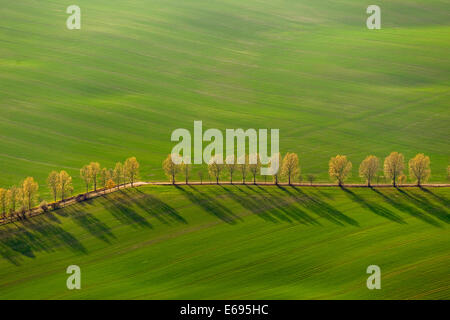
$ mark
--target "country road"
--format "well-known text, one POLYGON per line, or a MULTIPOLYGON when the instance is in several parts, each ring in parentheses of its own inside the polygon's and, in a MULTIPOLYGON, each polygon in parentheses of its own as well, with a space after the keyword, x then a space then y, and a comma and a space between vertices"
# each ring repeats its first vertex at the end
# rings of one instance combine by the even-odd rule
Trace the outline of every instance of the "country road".
MULTIPOLYGON (((61 208, 75 204, 79 202, 84 201, 115 192, 123 189, 127 189, 133 187, 139 187, 147 185, 164 186, 174 185, 175 186, 186 185, 186 182, 177 182, 174 184, 170 182, 162 181, 147 182, 143 181, 139 181, 132 184, 131 183, 120 185, 120 188, 115 187, 107 190, 100 189, 96 191, 92 191, 84 194, 80 194, 69 198, 64 201, 59 201, 55 203, 50 203, 48 207, 54 207, 61 208)), ((242 182, 219 181, 219 185, 261 185, 269 187, 284 186, 311 187, 340 187, 339 185, 327 183, 291 183, 290 185, 287 183, 281 183, 275 184, 272 182, 268 183, 260 182, 255 183, 251 182, 242 183, 242 182)), ((36 216, 45 213, 45 211, 39 207, 35 207, 25 216, 28 218, 36 216)), ((0 220, 0 225, 1 225, 24 219, 24 218, 17 215, 6 219, 2 218, 0 220)), ((439 188, 450 187, 450 184, 422 184, 421 188, 439 188)), ((199 186, 201 185, 210 186, 217 185, 217 182, 204 182, 194 181, 187 184, 199 186)), ((367 184, 346 184, 341 187, 344 188, 368 188, 367 184)), ((371 188, 386 188, 393 187, 391 184, 373 184, 371 188)), ((398 187, 400 188, 417 188, 417 184, 403 184, 398 187)))

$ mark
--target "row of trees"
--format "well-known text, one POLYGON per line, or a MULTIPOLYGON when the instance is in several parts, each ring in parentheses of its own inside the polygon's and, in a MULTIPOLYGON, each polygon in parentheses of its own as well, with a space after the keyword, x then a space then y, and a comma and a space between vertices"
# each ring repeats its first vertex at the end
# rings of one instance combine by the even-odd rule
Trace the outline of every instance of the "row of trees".
POLYGON ((27 177, 19 187, 13 186, 7 190, 0 187, 0 207, 1 213, 4 219, 5 219, 7 215, 15 213, 18 210, 23 213, 27 210, 31 211, 32 208, 39 189, 39 184, 31 177, 27 177))
MULTIPOLYGON (((244 163, 238 164, 234 161, 226 161, 223 163, 217 158, 213 158, 208 165, 208 174, 214 178, 217 184, 223 172, 228 172, 230 178, 230 182, 233 183, 233 177, 237 171, 242 179, 242 183, 245 183, 249 172, 253 179, 253 183, 256 183, 256 178, 261 167, 261 163, 258 155, 246 155, 244 163)), ((383 171, 386 178, 390 180, 395 188, 399 182, 402 183, 406 181, 404 157, 401 153, 393 152, 384 159, 383 171)), ((299 158, 297 154, 293 153, 286 153, 283 159, 279 153, 278 158, 280 169, 272 174, 274 183, 277 184, 281 181, 281 178, 285 178, 289 184, 300 174, 299 158)), ((431 173, 429 157, 422 154, 418 154, 408 162, 410 179, 417 182, 418 186, 427 181, 431 173)), ((329 177, 342 186, 351 173, 352 169, 352 164, 345 155, 338 155, 331 158, 329 162, 329 177)), ((374 180, 379 177, 380 167, 380 161, 376 156, 370 155, 365 158, 361 163, 359 167, 359 176, 365 180, 370 187, 374 180)), ((175 164, 169 154, 163 163, 163 170, 172 183, 175 184, 176 176, 181 173, 184 174, 186 184, 188 184, 192 165, 187 163, 175 164)), ((307 177, 311 184, 314 182, 315 176, 310 174, 307 177)), ((203 179, 203 171, 198 171, 198 175, 202 184, 203 179)), ((450 177, 450 165, 447 170, 450 177)))
MULTIPOLYGON (((95 192, 99 184, 106 190, 128 183, 133 187, 139 175, 139 164, 135 157, 130 157, 123 163, 117 162, 114 168, 102 168, 98 162, 92 162, 80 169, 80 175, 86 187, 86 193, 92 187, 95 192)), ((8 189, 0 188, 0 211, 4 219, 8 213, 12 215, 19 210, 24 214, 26 210, 31 211, 38 196, 39 184, 31 177, 27 177, 20 186, 14 186, 8 189)), ((223 165, 217 156, 208 165, 208 174, 213 177, 218 185, 222 172, 228 172, 232 184, 234 175, 238 172, 244 184, 250 173, 254 184, 261 167, 259 155, 246 155, 244 164, 238 164, 233 161, 226 161, 223 165)), ((47 184, 56 203, 58 197, 64 202, 68 194, 72 194, 74 189, 71 176, 64 170, 59 172, 53 171, 48 175, 47 184)), ((391 181, 394 187, 406 181, 404 156, 397 152, 393 152, 384 159, 383 170, 385 177, 391 181)), ((287 153, 283 158, 278 154, 278 161, 281 169, 272 174, 274 183, 278 184, 283 177, 290 184, 300 173, 299 159, 296 153, 287 153)), ((418 153, 414 158, 410 159, 408 163, 410 179, 417 182, 418 186, 427 181, 431 173, 429 157, 418 153)), ((329 162, 329 176, 341 186, 351 174, 352 164, 343 154, 331 158, 329 162)), ((376 156, 370 155, 363 160, 359 167, 359 176, 364 178, 369 187, 374 180, 379 177, 380 167, 380 161, 376 156)), ((170 154, 163 162, 163 168, 172 183, 175 183, 176 177, 180 172, 184 174, 186 184, 188 184, 192 165, 185 163, 178 165, 173 162, 170 154)), ((203 181, 203 171, 197 171, 201 184, 203 181)), ((312 185, 315 176, 311 174, 307 176, 312 185)), ((447 172, 450 179, 450 166, 448 166, 447 172)), ((41 203, 41 207, 47 205, 41 203)))
MULTIPOLYGON (((99 163, 93 162, 84 166, 80 171, 80 175, 86 186, 86 192, 89 192, 91 185, 96 192, 98 183, 100 183, 104 190, 111 189, 115 187, 120 188, 121 184, 129 183, 133 186, 139 175, 139 164, 135 157, 130 157, 123 164, 119 162, 115 165, 114 169, 102 168, 99 163)), ((27 177, 19 187, 13 186, 7 190, 0 187, 0 211, 4 219, 8 216, 12 216, 18 211, 24 216, 26 211, 30 212, 35 205, 38 195, 39 186, 33 177, 27 177)), ((47 185, 52 195, 54 202, 56 202, 59 196, 63 203, 69 194, 73 193, 72 177, 64 170, 59 172, 52 170, 47 179, 47 185)), ((45 210, 48 208, 47 204, 44 200, 39 206, 45 210)))
POLYGON ((135 157, 132 157, 127 159, 124 163, 118 162, 113 169, 111 168, 102 168, 98 162, 91 162, 90 164, 83 166, 80 170, 80 176, 84 182, 86 188, 86 192, 88 192, 91 185, 93 186, 93 190, 96 191, 99 182, 104 189, 110 189, 117 185, 119 189, 121 184, 129 183, 133 186, 139 175, 139 163, 135 157))

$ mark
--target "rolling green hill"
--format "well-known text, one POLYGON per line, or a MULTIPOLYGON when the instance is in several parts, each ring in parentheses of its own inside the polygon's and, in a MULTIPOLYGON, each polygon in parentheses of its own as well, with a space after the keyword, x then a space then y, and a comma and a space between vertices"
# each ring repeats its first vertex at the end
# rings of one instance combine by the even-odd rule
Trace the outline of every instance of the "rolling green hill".
POLYGON ((18 223, 0 227, 0 299, 30 298, 35 299, 112 299, 121 298, 144 299, 348 299, 450 299, 448 268, 450 262, 449 203, 449 188, 413 189, 328 188, 257 186, 147 186, 108 195, 18 223), (81 267, 82 289, 77 291, 67 291, 65 270, 70 264, 81 267), (377 264, 381 269, 381 290, 367 290, 366 285, 366 267, 377 264))
MULTIPOLYGON (((403 152, 408 159, 420 151, 431 157, 432 181, 444 181, 450 156, 449 105, 449 2, 434 0, 377 0, 382 10, 382 31, 366 30, 366 5, 357 0, 283 0, 244 1, 232 0, 138 0, 120 1, 114 0, 24 1, 1 1, 0 22, 0 186, 6 187, 28 176, 35 176, 42 186, 47 175, 52 169, 64 169, 77 177, 79 168, 90 161, 98 161, 107 167, 134 154, 142 163, 142 180, 164 180, 161 163, 171 149, 170 134, 176 128, 192 128, 193 120, 202 120, 205 128, 281 128, 280 141, 282 152, 298 152, 304 173, 318 174, 318 180, 327 181, 327 161, 336 154, 346 154, 354 164, 352 181, 359 181, 356 170, 360 161, 368 154, 384 157, 393 150, 403 152), (67 6, 76 3, 82 9, 82 30, 70 31, 65 28, 67 6)), ((82 191, 81 181, 75 179, 77 191, 82 191)))

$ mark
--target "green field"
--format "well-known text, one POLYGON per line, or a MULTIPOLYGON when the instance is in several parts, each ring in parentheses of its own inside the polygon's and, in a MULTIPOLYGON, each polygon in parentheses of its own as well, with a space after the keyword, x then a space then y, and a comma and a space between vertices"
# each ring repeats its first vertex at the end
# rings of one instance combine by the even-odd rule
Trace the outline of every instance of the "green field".
POLYGON ((450 261, 449 205, 450 195, 448 188, 433 188, 422 190, 415 188, 394 189, 282 187, 243 186, 148 186, 120 192, 73 206, 14 225, 0 226, 0 299, 85 299, 101 298, 166 299, 338 299, 450 299, 449 265, 450 261), (71 264, 81 267, 82 289, 73 291, 67 290, 65 269, 71 264), (381 290, 367 290, 366 285, 366 267, 374 264, 381 267, 381 290))
MULTIPOLYGON (((34 176, 42 186, 50 170, 65 169, 76 178, 81 165, 96 160, 106 167, 133 155, 141 162, 141 180, 165 180, 160 163, 171 150, 170 133, 177 128, 192 128, 194 120, 202 120, 205 128, 280 128, 281 152, 298 152, 304 175, 315 173, 320 181, 328 181, 327 166, 329 158, 339 153, 347 155, 354 164, 352 182, 360 182, 356 169, 365 155, 374 154, 383 158, 392 151, 403 152, 407 160, 420 151, 431 157, 432 182, 445 181, 450 156, 449 103, 450 39, 449 0, 377 0, 382 10, 382 31, 369 31, 366 27, 366 3, 356 0, 241 1, 235 0, 136 0, 120 1, 114 0, 24 1, 1 1, 0 22, 0 186, 5 187, 18 183, 27 176, 34 176), (66 30, 66 7, 75 3, 82 8, 82 29, 77 31, 66 30)), ((77 192, 82 190, 82 183, 78 177, 74 181, 77 192)), ((46 189, 41 187, 41 195, 47 197, 46 189)))
MULTIPOLYGON (((94 160, 106 168, 135 155, 140 162, 140 181, 166 181, 161 164, 176 143, 170 141, 171 132, 180 127, 192 130, 194 120, 203 120, 203 128, 280 129, 280 152, 298 152, 304 181, 308 174, 314 174, 318 183, 328 181, 328 160, 337 154, 347 155, 354 165, 349 182, 359 182, 358 165, 370 153, 383 160, 393 150, 404 154, 406 161, 421 152, 431 157, 431 183, 445 182, 450 161, 450 33, 450 0, 377 0, 382 12, 382 30, 366 29, 367 4, 358 0, 89 0, 0 1, 0 188, 7 188, 32 175, 40 184, 38 201, 51 198, 45 181, 50 170, 67 170, 74 178, 75 194, 84 191, 78 169, 94 160), (66 29, 66 7, 75 4, 81 6, 82 30, 66 29)), ((91 200, 22 222, 0 227, 0 299, 32 298, 37 299, 127 298, 222 299, 340 299, 450 299, 450 210, 450 188, 361 188, 246 186, 146 186, 91 200), (82 268, 82 291, 68 291, 65 286, 67 266, 75 264, 82 268), (373 263, 382 269, 382 290, 366 289, 366 268, 373 263)), ((195 167, 191 178, 197 180, 195 167)))

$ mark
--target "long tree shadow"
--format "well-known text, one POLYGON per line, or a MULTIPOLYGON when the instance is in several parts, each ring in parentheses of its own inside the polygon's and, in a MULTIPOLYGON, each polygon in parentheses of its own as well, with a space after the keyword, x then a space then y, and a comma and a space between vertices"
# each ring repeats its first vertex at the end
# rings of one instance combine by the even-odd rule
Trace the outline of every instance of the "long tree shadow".
POLYGON ((431 196, 436 200, 440 202, 445 208, 450 208, 450 200, 444 197, 440 196, 436 194, 430 189, 424 187, 420 187, 421 190, 427 194, 431 196))
MULTIPOLYGON (((188 223, 185 218, 180 215, 177 210, 172 207, 155 196, 147 193, 145 193, 138 189, 132 189, 134 190, 121 191, 120 197, 115 200, 117 205, 124 204, 128 207, 130 207, 134 205, 151 216, 157 219, 161 222, 165 224, 170 224, 173 222, 186 224, 188 223)), ((135 215, 137 214, 135 211, 135 215)))
POLYGON ((101 221, 96 217, 90 213, 71 208, 67 208, 65 209, 74 222, 95 237, 109 244, 111 243, 110 238, 115 240, 115 236, 107 225, 101 221))
POLYGON ((74 252, 87 254, 87 250, 80 241, 75 238, 72 234, 43 217, 34 217, 34 218, 13 224, 14 227, 9 226, 2 230, 0 238, 0 256, 15 265, 20 265, 23 257, 35 258, 37 252, 49 252, 54 251, 56 247, 64 246, 68 248, 74 252))
POLYGON ((367 209, 380 216, 401 224, 406 224, 406 222, 399 216, 386 208, 360 196, 356 194, 349 189, 343 187, 342 190, 348 194, 352 200, 358 203, 367 209))
POLYGON ((45 214, 46 217, 53 222, 58 223, 56 224, 61 224, 61 222, 58 218, 54 213, 50 211, 45 214))
POLYGON ((186 186, 180 186, 176 185, 175 187, 181 192, 193 203, 203 208, 207 212, 212 215, 229 224, 236 224, 236 220, 241 220, 241 218, 236 215, 229 209, 221 204, 209 194, 205 194, 201 192, 195 187, 190 185, 186 186))
POLYGON ((397 200, 395 196, 394 197, 390 197, 382 192, 376 189, 377 188, 372 188, 373 191, 379 195, 388 203, 399 210, 399 211, 407 213, 412 216, 429 224, 436 227, 442 227, 440 223, 429 217, 412 206, 406 203, 397 200))
POLYGON ((129 225, 135 228, 153 228, 152 224, 148 220, 133 209, 134 202, 129 199, 125 198, 125 196, 121 194, 119 197, 106 197, 105 200, 104 206, 111 215, 121 223, 125 225, 129 225))
POLYGON ((419 207, 425 212, 446 223, 450 223, 450 216, 449 212, 439 206, 439 205, 431 203, 427 198, 418 194, 413 194, 405 190, 399 189, 399 192, 408 198, 408 200, 418 207, 419 207))
POLYGON ((87 251, 81 243, 72 234, 60 227, 53 224, 41 217, 26 220, 23 224, 24 227, 32 231, 36 232, 50 242, 51 242, 65 246, 76 252, 87 253, 87 251))
POLYGON ((283 213, 278 207, 282 204, 275 204, 276 202, 274 198, 272 202, 268 201, 266 197, 259 193, 255 194, 253 189, 255 186, 243 185, 245 186, 234 186, 234 189, 231 190, 225 187, 224 188, 229 194, 232 199, 237 202, 244 208, 249 211, 266 221, 274 223, 281 221, 292 223, 293 221, 291 218, 283 214, 283 213))
POLYGON ((245 194, 245 197, 236 196, 235 200, 239 201, 241 205, 259 216, 266 217, 272 215, 272 220, 276 218, 283 221, 291 222, 295 221, 303 224, 316 225, 320 225, 320 223, 304 211, 295 205, 296 202, 292 199, 283 195, 275 194, 277 190, 264 188, 260 186, 247 185, 243 187, 239 187, 240 191, 245 194), (274 191, 274 193, 269 193, 269 191, 274 191))
POLYGON ((354 226, 359 227, 359 223, 355 220, 347 216, 343 213, 317 197, 304 193, 300 188, 293 186, 289 187, 279 186, 280 189, 289 194, 301 205, 315 213, 321 217, 326 219, 333 223, 338 225, 343 226, 347 224, 354 226), (298 195, 302 195, 299 199, 298 195), (295 193, 291 192, 295 190, 295 193))
POLYGON ((163 222, 167 224, 169 223, 166 218, 167 218, 179 223, 188 224, 187 220, 180 215, 177 210, 172 207, 168 204, 164 202, 156 196, 143 192, 137 188, 136 192, 140 195, 135 203, 143 209, 147 211, 153 216, 163 222))
POLYGON ((23 227, 21 223, 14 223, 15 227, 15 231, 10 228, 3 230, 0 240, 0 255, 14 265, 20 265, 22 255, 29 258, 35 258, 35 252, 42 251, 50 251, 51 247, 42 238, 23 227))
POLYGON ((272 208, 266 205, 263 200, 258 204, 253 200, 252 196, 243 190, 244 186, 237 186, 237 185, 233 187, 238 191, 244 193, 244 197, 232 191, 227 187, 221 186, 224 191, 226 192, 228 197, 232 199, 236 202, 240 204, 242 207, 256 215, 266 221, 274 223, 278 223, 278 219, 284 220, 288 222, 293 222, 287 218, 283 219, 278 216, 275 219, 276 213, 272 216, 268 211, 272 208))

